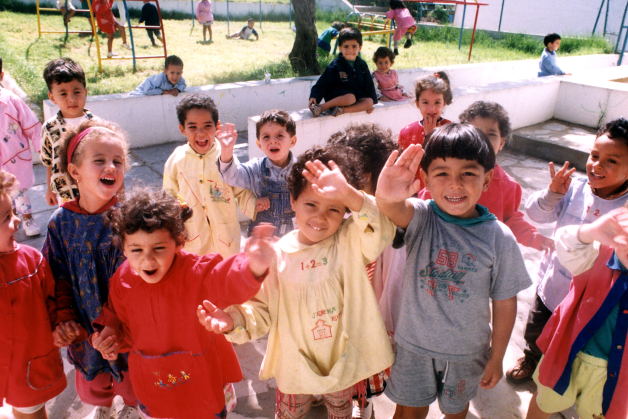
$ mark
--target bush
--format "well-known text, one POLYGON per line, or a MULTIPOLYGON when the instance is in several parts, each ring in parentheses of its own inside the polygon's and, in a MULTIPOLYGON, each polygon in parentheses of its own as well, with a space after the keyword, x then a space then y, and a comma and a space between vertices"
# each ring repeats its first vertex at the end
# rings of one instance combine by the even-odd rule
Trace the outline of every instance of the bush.
POLYGON ((442 6, 437 6, 434 10, 429 13, 429 16, 433 18, 438 22, 442 24, 448 24, 449 22, 449 12, 442 6))

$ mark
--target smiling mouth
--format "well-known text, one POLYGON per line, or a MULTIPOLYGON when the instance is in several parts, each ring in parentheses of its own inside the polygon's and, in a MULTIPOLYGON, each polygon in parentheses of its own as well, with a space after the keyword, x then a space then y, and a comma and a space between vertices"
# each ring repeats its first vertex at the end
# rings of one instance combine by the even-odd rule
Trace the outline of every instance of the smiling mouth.
POLYGON ((142 271, 148 276, 151 276, 155 274, 157 271, 157 269, 153 269, 155 270, 146 270, 142 271))
POLYGON ((197 140, 196 143, 198 146, 203 147, 207 146, 209 142, 209 140, 197 140))
POLYGON ((453 203, 458 203, 463 201, 467 197, 453 197, 445 196, 445 199, 450 202, 453 203))
POLYGON ((322 231, 326 229, 323 227, 319 227, 309 224, 308 224, 310 228, 311 228, 316 231, 322 231))
POLYGON ((599 180, 604 178, 606 176, 596 175, 595 173, 591 172, 591 177, 594 179, 599 180))
POLYGON ((115 182, 115 179, 107 177, 104 177, 99 180, 104 184, 108 186, 113 186, 115 182))
POLYGON ((270 151, 271 153, 275 153, 280 151, 280 149, 278 148, 271 148, 270 151))

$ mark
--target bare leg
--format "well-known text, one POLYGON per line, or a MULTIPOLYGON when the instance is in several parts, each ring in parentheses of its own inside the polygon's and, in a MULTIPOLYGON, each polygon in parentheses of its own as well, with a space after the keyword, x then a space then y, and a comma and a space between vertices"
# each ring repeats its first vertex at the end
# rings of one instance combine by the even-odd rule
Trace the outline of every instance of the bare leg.
POLYGON ((207 27, 209 34, 209 40, 212 41, 213 36, 212 34, 212 30, 211 26, 207 26, 207 27))
POLYGON ((425 419, 429 412, 429 406, 419 407, 411 407, 407 406, 397 405, 393 418, 394 419, 425 419))
POLYGON ((125 27, 117 23, 116 22, 116 27, 120 29, 122 41, 123 41, 123 44, 127 44, 126 34, 125 27))
POLYGON ((114 34, 107 34, 108 38, 108 52, 112 52, 113 42, 114 38, 114 34))
POLYGON ((538 406, 537 401, 536 403, 538 393, 535 393, 532 398, 529 405, 527 413, 526 419, 549 419, 552 413, 547 413, 542 411, 538 406))
POLYGON ((370 98, 360 98, 353 104, 344 108, 344 113, 354 113, 363 111, 367 111, 373 108, 373 100, 370 98))
POLYGON ((16 419, 48 419, 48 416, 45 407, 42 407, 41 409, 36 412, 29 414, 21 413, 19 412, 14 409, 12 409, 13 414, 16 419))
POLYGON ((445 418, 448 419, 465 419, 467 415, 469 408, 469 404, 467 404, 466 408, 461 412, 457 414, 445 414, 445 418))
POLYGON ((207 26, 203 25, 203 38, 205 42, 206 40, 206 38, 207 26))
POLYGON ((347 94, 345 95, 336 97, 330 100, 329 102, 325 102, 320 105, 322 112, 332 108, 336 106, 343 107, 355 104, 357 100, 353 94, 347 94))

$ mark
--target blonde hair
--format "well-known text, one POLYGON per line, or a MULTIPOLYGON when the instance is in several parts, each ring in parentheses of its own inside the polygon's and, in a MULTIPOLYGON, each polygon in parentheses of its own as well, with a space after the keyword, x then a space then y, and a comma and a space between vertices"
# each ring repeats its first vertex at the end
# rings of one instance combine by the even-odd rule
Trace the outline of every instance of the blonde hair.
POLYGON ((4 195, 8 195, 10 198, 14 194, 17 189, 17 185, 18 183, 16 177, 12 174, 4 170, 0 170, 0 196, 4 195))

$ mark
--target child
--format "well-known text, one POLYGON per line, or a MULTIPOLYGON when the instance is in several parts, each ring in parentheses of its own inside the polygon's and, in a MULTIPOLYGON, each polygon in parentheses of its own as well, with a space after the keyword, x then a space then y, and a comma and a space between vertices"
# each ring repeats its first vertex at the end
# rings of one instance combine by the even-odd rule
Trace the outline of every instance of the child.
POLYGON ((64 19, 64 24, 67 28, 67 26, 73 16, 76 12, 76 9, 73 4, 71 0, 56 0, 56 8, 62 12, 64 19))
MULTIPOLYGON (((587 177, 571 180, 570 176, 575 169, 568 170, 568 162, 555 174, 553 162, 549 164, 552 179, 549 188, 538 192, 530 196, 524 206, 528 215, 534 222, 549 223, 556 222, 556 229, 569 225, 588 224, 614 209, 621 207, 628 202, 628 120, 620 118, 607 123, 599 130, 587 162, 587 177)), ((542 354, 536 342, 552 313, 566 296, 573 278, 560 263, 555 252, 547 252, 543 256, 538 274, 535 302, 529 313, 524 335, 527 345, 524 351, 524 356, 518 360, 516 365, 507 372, 507 376, 513 383, 520 383, 530 380, 542 354)))
POLYGON ((226 36, 227 39, 244 39, 248 40, 253 34, 256 38, 256 40, 259 40, 259 36, 254 27, 255 22, 253 18, 248 18, 247 25, 243 27, 240 31, 226 36))
POLYGON ((217 109, 212 99, 202 94, 194 94, 185 97, 177 106, 177 114, 180 132, 187 138, 187 144, 177 147, 165 163, 163 187, 172 194, 181 196, 190 206, 193 211, 192 218, 186 223, 187 233, 189 238, 184 247, 186 251, 202 255, 210 253, 219 253, 225 258, 239 253, 241 232, 237 212, 238 203, 243 213, 251 219, 255 219, 255 198, 251 192, 230 186, 222 181, 218 169, 217 160, 221 153, 220 146, 215 140, 218 131, 220 136, 221 125, 217 109))
POLYGON ((191 210, 165 191, 148 188, 136 188, 125 194, 119 206, 110 210, 109 217, 115 240, 127 258, 111 279, 109 299, 95 324, 98 331, 92 337, 92 343, 109 359, 116 359, 118 350, 129 351, 129 371, 143 417, 161 418, 218 418, 226 415, 223 387, 243 379, 236 355, 232 347, 221 334, 210 334, 198 323, 195 309, 205 299, 222 308, 244 302, 255 296, 273 261, 275 251, 270 240, 274 229, 270 226, 260 226, 249 240, 246 253, 225 260, 218 254, 200 256, 181 250, 186 237, 184 221, 192 215, 191 210))
POLYGON ((131 51, 131 47, 127 44, 126 37, 126 32, 124 27, 114 16, 112 10, 113 0, 94 0, 92 4, 93 12, 96 18, 97 24, 100 30, 108 36, 108 52, 107 57, 111 58, 119 55, 113 51, 113 45, 114 35, 118 29, 120 31, 123 44, 121 46, 131 51))
POLYGON ((46 169, 46 187, 45 200, 51 206, 78 198, 78 189, 69 176, 60 170, 60 157, 59 152, 61 135, 69 128, 74 126, 93 117, 89 110, 84 109, 87 95, 85 74, 81 66, 69 58, 60 58, 49 62, 46 66, 43 76, 48 88, 48 98, 60 108, 58 114, 46 121, 42 128, 41 135, 41 160, 46 169))
MULTIPOLYGON (((138 23, 142 23, 144 22, 146 26, 161 26, 159 12, 154 4, 152 4, 150 0, 143 0, 144 6, 142 7, 140 19, 138 23)), ((154 39, 155 36, 163 45, 164 42, 161 36, 160 29, 154 28, 147 28, 146 31, 150 39, 153 46, 157 46, 154 39)))
MULTIPOLYGON (((497 164, 495 164, 492 180, 487 191, 482 194, 477 204, 484 206, 502 222, 510 228, 517 240, 522 245, 545 251, 554 249, 553 240, 541 235, 534 226, 525 220, 523 214, 519 209, 521 204, 522 190, 520 185, 497 164)), ((496 154, 503 149, 511 133, 509 117, 504 108, 499 103, 478 101, 470 105, 459 117, 460 122, 470 124, 482 131, 488 138, 496 154)), ((425 200, 432 199, 430 192, 424 189, 418 193, 418 197, 425 200)))
MULTIPOLYGON (((13 199, 15 210, 21 215, 26 236, 36 236, 40 234, 40 230, 32 216, 32 209, 28 189, 35 184, 35 178, 32 163, 32 159, 30 141, 35 152, 39 153, 41 149, 41 125, 36 116, 20 98, 8 90, 0 87, 0 139, 0 168, 14 175, 17 179, 19 188, 13 199)), ((2 66, 2 60, 0 56, 0 81, 2 81, 4 74, 2 66)))
POLYGON ((198 3, 196 11, 197 19, 199 23, 203 25, 203 37, 206 42, 206 32, 209 32, 209 37, 210 43, 212 40, 212 30, 211 25, 213 24, 214 20, 211 7, 211 1, 207 0, 203 0, 198 3))
POLYGON ((312 88, 308 106, 315 118, 328 109, 331 115, 336 116, 348 113, 372 110, 373 105, 377 103, 377 97, 368 66, 358 55, 362 47, 362 36, 360 31, 354 28, 346 28, 341 30, 338 36, 338 44, 341 52, 338 57, 331 62, 312 88), (326 101, 319 105, 322 99, 326 101))
POLYGON ((149 77, 140 84, 130 95, 169 95, 176 96, 186 88, 186 82, 182 76, 183 70, 183 62, 178 56, 172 55, 166 58, 163 72, 149 77))
POLYGON ((517 293, 531 285, 520 250, 510 230, 477 202, 482 192, 487 190, 493 173, 495 157, 491 144, 482 132, 469 125, 451 124, 435 129, 427 139, 424 158, 420 145, 410 145, 395 163, 398 152, 393 152, 379 178, 376 195, 378 207, 399 227, 407 229, 405 236, 407 259, 399 308, 399 320, 395 331, 396 355, 385 394, 397 404, 395 417, 426 418, 431 402, 438 399, 441 410, 447 419, 462 419, 466 417, 470 401, 476 396, 478 388, 491 389, 502 378, 502 364, 517 313, 517 293), (420 161, 421 177, 434 198, 428 202, 410 198, 420 188, 415 176, 420 161), (490 325, 489 300, 492 300, 492 332, 490 325))
POLYGON ((327 57, 331 51, 331 41, 338 36, 339 31, 345 28, 345 24, 338 21, 334 21, 331 26, 323 31, 319 37, 317 42, 318 50, 319 55, 327 57))
POLYGON ((0 273, 0 280, 3 290, 0 300, 3 320, 0 334, 3 344, 1 362, 5 369, 0 390, 0 407, 4 398, 13 408, 13 414, 18 419, 48 419, 44 403, 62 392, 66 386, 66 379, 59 351, 53 343, 51 324, 55 319, 54 281, 48 266, 40 253, 32 247, 16 244, 14 237, 21 220, 13 213, 11 197, 16 188, 16 177, 0 169, 0 273))
POLYGON ((240 343, 269 334, 267 349, 260 373, 260 379, 276 378, 277 386, 276 418, 304 418, 312 403, 312 394, 322 394, 330 417, 342 419, 351 418, 353 385, 389 367, 393 360, 392 352, 365 269, 365 264, 373 261, 392 240, 395 231, 392 223, 377 210, 373 197, 358 191, 363 176, 355 160, 346 160, 343 154, 329 148, 315 147, 301 155, 293 166, 288 180, 298 228, 284 236, 275 246, 278 258, 257 296, 246 304, 230 308, 227 314, 204 302, 207 312, 200 310, 199 317, 209 330, 226 333, 227 340, 240 343), (352 210, 352 216, 344 220, 346 210, 352 210))
POLYGON ((391 50, 386 47, 379 47, 376 51, 373 57, 373 61, 378 69, 372 73, 373 80, 377 94, 377 99, 382 102, 397 101, 404 101, 408 99, 408 95, 403 91, 403 87, 399 85, 398 75, 396 71, 390 68, 394 62, 395 55, 391 50))
POLYGON ((565 73, 559 68, 556 62, 556 52, 559 48, 561 43, 561 36, 555 33, 551 33, 544 37, 544 42, 545 48, 542 54, 539 64, 540 71, 538 73, 538 77, 541 77, 553 75, 571 75, 571 73, 565 73))
POLYGON ((626 379, 628 360, 625 349, 628 345, 628 274, 628 209, 619 207, 590 224, 562 227, 556 231, 556 246, 559 260, 574 276, 568 295, 559 305, 548 322, 538 342, 544 353, 534 378, 538 390, 531 400, 527 415, 527 419, 548 419, 552 413, 568 409, 575 403, 577 412, 581 418, 625 419, 628 415, 628 383, 626 379))
POLYGON ((394 19, 396 23, 397 27, 393 35, 394 47, 394 56, 399 55, 398 48, 399 41, 405 35, 407 38, 403 48, 408 48, 412 47, 411 34, 408 30, 415 25, 415 21, 403 1, 399 0, 390 0, 389 5, 390 10, 385 14, 388 19, 394 19))
POLYGON ((233 149, 238 135, 233 129, 232 124, 226 124, 225 135, 218 135, 221 153, 218 162, 221 177, 224 182, 232 186, 246 189, 252 191, 257 199, 256 209, 257 213, 256 218, 249 226, 249 235, 253 228, 263 222, 272 223, 276 228, 276 233, 279 238, 294 229, 293 223, 294 213, 290 204, 290 195, 286 178, 296 160, 290 150, 296 143, 296 124, 287 112, 279 110, 271 110, 263 113, 256 125, 257 146, 263 151, 266 157, 262 159, 254 159, 242 164, 233 155, 233 149))
POLYGON ((109 279, 124 260, 124 254, 113 245, 111 229, 105 225, 102 213, 117 203, 116 195, 124 180, 124 173, 128 165, 128 144, 118 127, 106 121, 94 118, 68 130, 62 137, 60 169, 69 175, 79 190, 79 197, 62 205, 51 217, 48 227, 48 233, 42 251, 55 277, 55 293, 57 301, 56 342, 59 346, 68 346, 68 358, 76 368, 76 390, 82 402, 97 406, 91 417, 101 419, 109 418, 112 411, 112 402, 115 395, 121 395, 126 405, 117 416, 127 418, 138 417, 136 408, 137 400, 128 377, 127 360, 107 361, 90 345, 86 337, 93 332, 92 323, 98 318, 108 297, 109 279))

